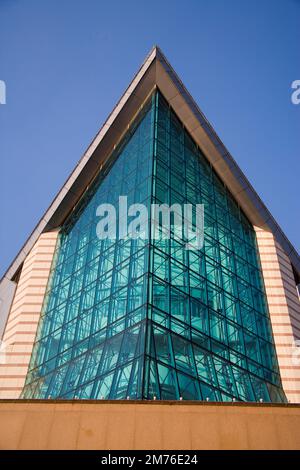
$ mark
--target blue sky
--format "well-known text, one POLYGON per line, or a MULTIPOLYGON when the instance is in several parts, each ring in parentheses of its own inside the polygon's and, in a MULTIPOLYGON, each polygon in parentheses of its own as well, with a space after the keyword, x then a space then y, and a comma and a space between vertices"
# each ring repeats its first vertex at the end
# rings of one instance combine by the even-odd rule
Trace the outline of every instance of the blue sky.
POLYGON ((300 250, 299 184, 300 166, 300 107, 291 103, 291 83, 300 77, 299 45, 300 41, 300 0, 294 0, 159 0, 146 1, 54 0, 0 0, 0 79, 7 83, 7 105, 0 105, 0 275, 4 272, 112 109, 153 45, 159 45, 221 138, 296 248, 300 250))

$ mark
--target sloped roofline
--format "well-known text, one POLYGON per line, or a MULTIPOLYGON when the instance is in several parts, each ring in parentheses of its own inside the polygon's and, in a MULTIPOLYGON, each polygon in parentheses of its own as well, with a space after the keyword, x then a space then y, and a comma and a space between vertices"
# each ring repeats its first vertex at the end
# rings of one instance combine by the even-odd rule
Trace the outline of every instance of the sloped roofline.
POLYGON ((158 87, 183 123, 234 196, 253 224, 272 232, 290 259, 296 272, 300 275, 300 257, 296 250, 283 232, 246 177, 220 139, 158 46, 154 46, 149 53, 128 87, 58 193, 9 267, 2 278, 13 279, 38 238, 42 232, 57 229, 85 191, 126 131, 129 124, 154 88, 158 87))

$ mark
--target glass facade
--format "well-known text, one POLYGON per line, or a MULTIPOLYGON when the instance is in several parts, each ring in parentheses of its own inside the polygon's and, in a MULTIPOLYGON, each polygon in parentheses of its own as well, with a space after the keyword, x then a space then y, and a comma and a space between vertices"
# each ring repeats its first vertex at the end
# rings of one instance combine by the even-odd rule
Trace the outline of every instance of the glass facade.
MULTIPOLYGON (((253 227, 160 93, 156 91, 145 105, 105 167, 74 209, 61 229, 23 395, 28 398, 135 399, 174 399, 224 401, 229 400, 279 402, 286 401, 282 388, 253 227), (172 225, 170 238, 122 238, 99 240, 96 231, 97 222, 96 211, 100 203, 111 203, 118 209, 119 195, 128 195, 128 204, 143 203, 150 209, 150 204, 203 204, 205 213, 204 226, 204 247, 200 250, 186 249, 184 236, 172 225)), ((149 235, 154 229, 149 216, 149 235)))

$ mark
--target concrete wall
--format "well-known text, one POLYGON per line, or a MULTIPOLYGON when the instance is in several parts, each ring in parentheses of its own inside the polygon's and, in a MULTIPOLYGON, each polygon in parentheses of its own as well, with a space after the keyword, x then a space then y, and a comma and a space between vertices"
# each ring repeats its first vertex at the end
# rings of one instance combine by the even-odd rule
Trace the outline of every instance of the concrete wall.
POLYGON ((300 303, 293 274, 291 263, 284 251, 271 232, 256 228, 256 232, 267 296, 275 343, 283 386, 288 399, 293 403, 300 403, 300 303))
POLYGON ((62 402, 44 401, 28 402, 21 400, 0 400, 0 449, 120 449, 124 450, 145 449, 264 449, 300 449, 300 405, 231 404, 222 404, 186 402, 126 402, 84 401, 62 402))
POLYGON ((25 260, 18 283, 6 325, 3 337, 3 341, 5 348, 5 361, 1 360, 0 367, 0 398, 18 398, 22 390, 25 380, 27 372, 42 306, 57 238, 57 231, 41 234, 38 240, 25 260))

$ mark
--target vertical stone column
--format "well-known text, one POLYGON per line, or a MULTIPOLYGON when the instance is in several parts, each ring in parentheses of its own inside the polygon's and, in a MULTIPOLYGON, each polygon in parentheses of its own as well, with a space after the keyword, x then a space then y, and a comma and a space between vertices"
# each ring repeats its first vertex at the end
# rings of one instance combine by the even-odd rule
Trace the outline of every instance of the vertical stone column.
POLYGON ((4 332, 3 339, 5 350, 0 365, 0 398, 18 398, 23 388, 27 372, 42 306, 58 234, 58 230, 41 234, 39 238, 26 258, 24 262, 4 332))
POLYGON ((284 390, 289 401, 293 403, 300 403, 300 301, 298 296, 291 263, 284 251, 271 232, 255 227, 265 285, 273 331, 281 376, 284 390))

